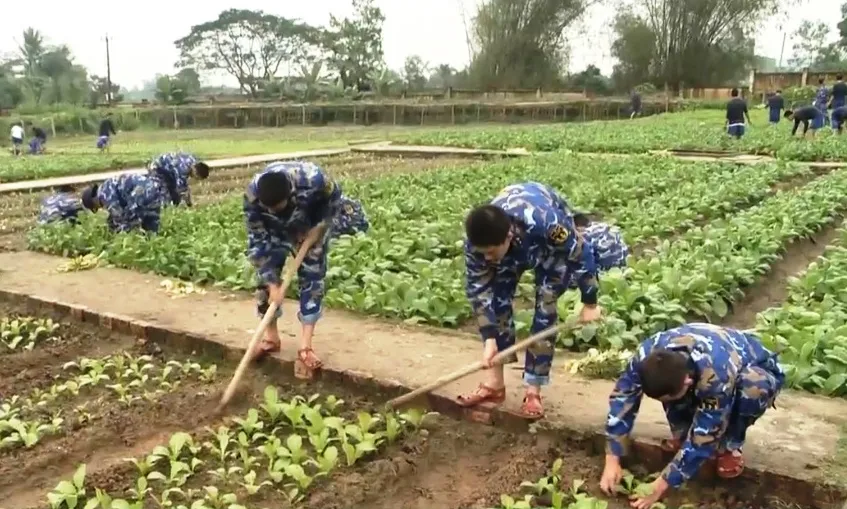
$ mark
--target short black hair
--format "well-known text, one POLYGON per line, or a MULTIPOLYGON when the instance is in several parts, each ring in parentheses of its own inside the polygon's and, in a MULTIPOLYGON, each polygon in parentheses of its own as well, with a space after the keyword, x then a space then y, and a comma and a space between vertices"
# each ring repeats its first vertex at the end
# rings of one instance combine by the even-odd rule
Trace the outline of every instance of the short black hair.
POLYGON ((781 94, 782 93, 781 89, 777 89, 776 92, 777 94, 781 94))
POLYGON ((476 207, 468 214, 465 223, 465 228, 467 237, 471 245, 475 247, 490 247, 502 244, 507 238, 512 225, 511 219, 504 210, 496 206, 488 204, 476 207))
POLYGON ((818 83, 822 85, 823 85, 825 81, 824 78, 819 78, 818 83))
POLYGON ((738 88, 732 88, 731 92, 731 96, 733 97, 737 97, 739 95, 739 91, 738 88))
POLYGON ((84 208, 95 212, 99 208, 99 204, 97 202, 97 193, 100 187, 96 184, 94 184, 84 190, 82 194, 82 201, 84 208))
POLYGON ((842 74, 838 74, 837 76, 836 74, 836 78, 837 80, 841 80, 843 79, 843 75, 842 74))
POLYGON ((61 185, 56 188, 57 192, 62 193, 71 193, 75 190, 74 186, 70 185, 61 185))
POLYGON ((209 174, 210 168, 205 162, 197 162, 194 167, 195 169, 195 174, 200 180, 208 178, 209 174))
POLYGON ((643 393, 649 397, 655 399, 678 394, 683 388, 686 378, 689 374, 687 360, 681 353, 664 349, 658 349, 653 351, 642 361, 638 370, 643 393))
POLYGON ((792 112, 794 111, 789 109, 784 112, 784 118, 788 118, 792 116, 794 112, 792 112))
POLYGON ((258 179, 257 186, 257 198, 262 205, 273 208, 289 198, 291 193, 291 184, 288 178, 285 174, 277 172, 269 172, 264 174, 258 179))
POLYGON ((575 212, 573 215, 574 224, 578 227, 586 227, 590 225, 590 219, 587 214, 580 212, 575 212))

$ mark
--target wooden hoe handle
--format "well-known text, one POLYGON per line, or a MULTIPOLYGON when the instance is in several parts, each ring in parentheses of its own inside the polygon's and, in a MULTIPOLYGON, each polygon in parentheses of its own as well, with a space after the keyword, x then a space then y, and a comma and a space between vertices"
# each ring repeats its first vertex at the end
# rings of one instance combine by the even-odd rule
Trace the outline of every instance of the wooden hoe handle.
MULTIPOLYGON (((251 360, 256 345, 273 319, 279 306, 278 302, 271 302, 268 309, 248 344, 247 349, 222 397, 218 407, 218 413, 229 403, 251 360)), ((311 234, 304 240, 293 261, 288 266, 281 283, 281 293, 284 297, 293 278, 313 244, 318 240, 326 227, 320 225, 313 229, 311 234)))
MULTIPOLYGON (((391 408, 395 408, 423 394, 431 392, 455 381, 470 375, 486 368, 480 360, 461 369, 455 371, 404 395, 388 401, 387 406, 391 408)), ((570 329, 576 325, 576 321, 568 321, 553 326, 543 331, 537 333, 496 354, 492 360, 492 365, 499 365, 506 361, 511 355, 527 349, 537 342, 554 335, 563 330, 570 329)))

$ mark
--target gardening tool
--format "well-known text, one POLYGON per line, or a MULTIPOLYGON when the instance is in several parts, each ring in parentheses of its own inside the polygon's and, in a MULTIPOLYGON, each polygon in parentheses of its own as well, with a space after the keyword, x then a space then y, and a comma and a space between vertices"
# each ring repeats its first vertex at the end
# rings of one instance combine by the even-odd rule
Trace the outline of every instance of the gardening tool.
MULTIPOLYGON (((273 319, 279 306, 278 302, 271 302, 268 308, 248 345, 247 350, 241 360, 232 379, 226 389, 217 408, 217 413, 221 412, 231 399, 246 370, 258 342, 273 319)), ((313 229, 311 233, 302 243, 296 256, 287 269, 281 283, 281 292, 284 297, 290 283, 303 261, 307 253, 312 246, 321 236, 326 229, 323 223, 313 229)))
MULTIPOLYGON (((455 371, 404 395, 388 401, 387 406, 391 408, 395 408, 423 394, 431 392, 448 384, 486 368, 481 360, 460 369, 455 371)), ((573 328, 577 323, 574 319, 553 326, 535 334, 496 354, 492 359, 492 366, 502 364, 511 356, 532 346, 537 342, 554 335, 561 331, 573 328)))

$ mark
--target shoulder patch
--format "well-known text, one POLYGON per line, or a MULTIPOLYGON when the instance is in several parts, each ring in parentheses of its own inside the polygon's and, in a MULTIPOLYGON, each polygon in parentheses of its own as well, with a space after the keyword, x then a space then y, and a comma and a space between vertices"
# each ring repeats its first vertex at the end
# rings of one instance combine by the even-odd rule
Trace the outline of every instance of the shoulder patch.
POLYGON ((323 189, 324 195, 325 193, 328 197, 329 196, 334 192, 336 188, 336 184, 333 179, 332 179, 328 177, 325 180, 325 184, 323 189))
POLYGON ((548 232, 548 236, 551 241, 556 244, 563 244, 567 239, 569 234, 566 228, 559 224, 555 224, 550 227, 548 232))
POLYGON ((706 398, 701 401, 700 408, 707 411, 713 411, 719 409, 719 400, 715 397, 709 397, 711 398, 706 398))
POLYGON ((345 203, 343 207, 344 212, 348 215, 351 215, 355 212, 354 211, 352 204, 349 203, 345 203))

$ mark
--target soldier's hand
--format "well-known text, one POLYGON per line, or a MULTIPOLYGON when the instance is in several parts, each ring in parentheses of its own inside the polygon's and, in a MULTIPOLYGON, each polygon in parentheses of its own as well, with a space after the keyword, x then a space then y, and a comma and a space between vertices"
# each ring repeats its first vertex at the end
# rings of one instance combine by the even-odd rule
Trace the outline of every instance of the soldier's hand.
POLYGON ((604 469, 601 476, 600 485, 601 490, 608 495, 612 495, 622 478, 622 470, 619 459, 617 457, 607 455, 604 469))
POLYGON ((579 319, 580 323, 586 323, 595 321, 600 319, 602 315, 602 308, 598 305, 583 305, 583 306, 580 312, 579 319))
POLYGON ((268 284, 267 288, 269 296, 269 302, 274 302, 281 306, 283 302, 284 296, 282 290, 281 284, 268 284))
POLYGON ((484 346, 482 364, 487 368, 492 368, 492 360, 498 352, 497 344, 495 339, 486 339, 484 346))

